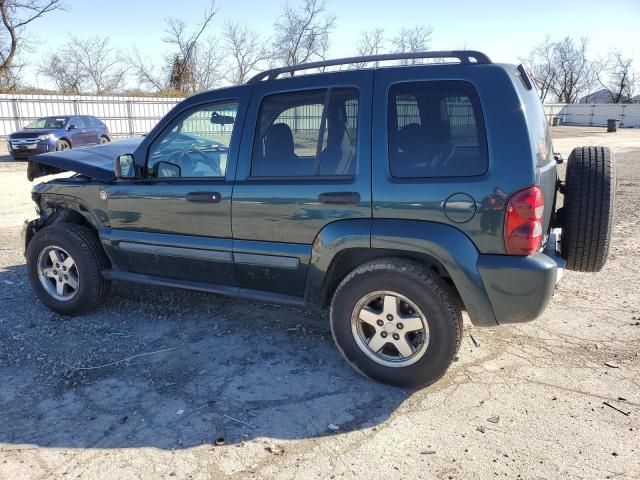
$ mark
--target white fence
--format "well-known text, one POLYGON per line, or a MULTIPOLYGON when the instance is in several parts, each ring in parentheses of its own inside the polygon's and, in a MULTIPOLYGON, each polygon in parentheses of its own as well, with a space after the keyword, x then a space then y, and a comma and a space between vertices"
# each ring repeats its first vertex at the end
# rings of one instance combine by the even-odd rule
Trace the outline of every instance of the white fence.
POLYGON ((620 121, 619 127, 640 127, 640 104, 546 104, 544 107, 546 115, 551 124, 552 117, 558 117, 561 124, 583 126, 606 126, 608 119, 616 119, 620 121))
POLYGON ((181 98, 124 97, 114 96, 92 96, 0 94, 0 137, 6 137, 11 133, 22 128, 31 121, 44 116, 73 115, 91 115, 101 118, 106 124, 114 137, 124 137, 148 132, 181 98))
MULTIPOLYGON (((146 133, 182 98, 168 98, 100 96, 36 95, 16 94, 0 94, 0 138, 5 138, 12 132, 20 129, 30 122, 42 116, 49 116, 83 114, 97 116, 105 122, 115 137, 122 137, 146 133)), ((608 119, 620 119, 620 127, 640 127, 640 104, 548 104, 543 108, 551 124, 552 117, 558 117, 561 124, 593 126, 605 126, 608 119)))

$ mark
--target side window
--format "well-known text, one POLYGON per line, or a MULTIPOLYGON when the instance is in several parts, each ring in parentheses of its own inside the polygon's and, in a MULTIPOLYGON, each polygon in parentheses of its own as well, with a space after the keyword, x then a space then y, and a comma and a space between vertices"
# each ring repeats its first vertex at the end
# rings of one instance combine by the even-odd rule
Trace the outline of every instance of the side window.
POLYGON ((71 117, 68 123, 68 127, 69 126, 73 125, 76 129, 80 129, 87 128, 81 117, 71 117))
POLYGON ((253 147, 251 175, 257 177, 281 177, 353 175, 355 171, 357 139, 358 107, 358 90, 354 88, 336 88, 271 95, 265 98, 261 104, 253 147))
POLYGON ((488 161, 484 124, 478 96, 473 86, 465 81, 426 81, 413 83, 397 84, 390 88, 388 113, 389 165, 392 176, 402 178, 458 176, 463 177, 481 175, 487 171, 488 161))
POLYGON ((197 178, 202 177, 224 177, 226 173, 227 161, 230 143, 238 107, 237 102, 225 102, 198 107, 181 116, 153 142, 149 150, 147 165, 147 176, 151 178, 170 177, 197 178))

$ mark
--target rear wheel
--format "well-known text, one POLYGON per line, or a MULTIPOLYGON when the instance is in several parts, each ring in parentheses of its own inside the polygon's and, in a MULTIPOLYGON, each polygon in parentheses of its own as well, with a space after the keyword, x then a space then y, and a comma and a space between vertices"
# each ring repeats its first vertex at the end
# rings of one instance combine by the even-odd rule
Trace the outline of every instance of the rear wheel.
POLYGON ((567 269, 587 272, 596 272, 602 269, 607 259, 611 241, 615 198, 615 168, 611 151, 606 147, 578 147, 573 150, 568 160, 563 208, 562 213, 563 234, 561 243, 562 255, 567 262, 567 269))
POLYGON ((105 144, 110 142, 109 138, 105 136, 101 136, 99 140, 99 144, 105 144))
POLYGON ((37 296, 47 307, 61 314, 72 315, 83 313, 93 309, 108 294, 110 283, 100 273, 110 265, 97 236, 91 229, 83 225, 63 223, 44 228, 36 233, 30 242, 27 251, 27 265, 29 281, 37 296))
POLYGON ((341 283, 335 293, 331 306, 331 328, 335 342, 345 359, 359 372, 370 378, 393 385, 407 387, 425 386, 434 382, 444 374, 455 356, 461 340, 462 320, 459 305, 449 287, 433 272, 416 263, 401 259, 381 259, 362 265, 349 274, 341 283))

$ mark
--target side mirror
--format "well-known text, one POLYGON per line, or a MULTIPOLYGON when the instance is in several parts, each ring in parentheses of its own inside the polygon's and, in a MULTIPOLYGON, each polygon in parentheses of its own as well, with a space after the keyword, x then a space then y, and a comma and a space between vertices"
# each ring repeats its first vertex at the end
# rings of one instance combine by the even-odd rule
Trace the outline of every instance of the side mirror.
POLYGON ((76 126, 74 124, 70 124, 69 126, 68 124, 67 130, 70 130, 68 131, 76 129, 76 126))
POLYGON ((174 177, 181 177, 181 168, 176 164, 169 162, 163 161, 159 161, 155 166, 155 176, 159 178, 174 177))
POLYGON ((136 178, 136 171, 135 166, 134 159, 133 155, 129 154, 125 154, 117 157, 115 163, 115 174, 116 178, 121 179, 132 179, 136 178))

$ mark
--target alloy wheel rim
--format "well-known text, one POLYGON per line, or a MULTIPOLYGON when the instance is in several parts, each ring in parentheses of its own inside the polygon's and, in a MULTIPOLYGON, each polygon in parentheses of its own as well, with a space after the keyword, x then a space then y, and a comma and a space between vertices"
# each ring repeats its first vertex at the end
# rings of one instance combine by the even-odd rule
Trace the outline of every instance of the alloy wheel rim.
POLYGON ((38 275, 40 282, 48 294, 55 299, 59 301, 69 301, 76 295, 79 287, 79 273, 74 260, 65 250, 57 246, 51 246, 45 248, 40 252, 37 263, 38 275))
POLYGON ((370 358, 379 364, 390 367, 403 367, 413 364, 422 358, 427 351, 429 340, 429 327, 425 316, 418 306, 404 295, 390 291, 376 291, 366 295, 357 302, 352 314, 351 323, 353 336, 360 349, 370 358))

